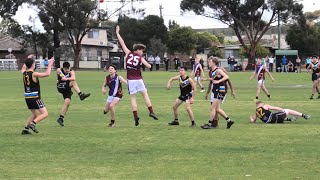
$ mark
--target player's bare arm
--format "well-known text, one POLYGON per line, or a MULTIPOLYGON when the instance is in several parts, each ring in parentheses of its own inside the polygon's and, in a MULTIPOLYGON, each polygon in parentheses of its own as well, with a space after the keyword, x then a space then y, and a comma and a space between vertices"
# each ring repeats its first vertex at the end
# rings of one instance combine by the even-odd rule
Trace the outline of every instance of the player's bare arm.
POLYGON ((119 42, 122 48, 126 55, 130 53, 132 51, 129 50, 125 44, 125 43, 120 34, 120 28, 117 24, 116 29, 116 34, 119 42))
POLYGON ((231 94, 235 99, 236 94, 234 88, 234 87, 230 79, 228 79, 227 82, 231 90, 231 94))
POLYGON ((128 84, 126 78, 125 80, 122 76, 118 76, 120 80, 120 82, 127 84, 128 84))
POLYGON ((196 94, 196 85, 192 79, 192 78, 189 77, 189 81, 192 87, 192 98, 190 100, 191 105, 192 104, 195 98, 196 94))
POLYGON ((106 95, 106 88, 107 84, 106 80, 105 80, 102 86, 102 91, 103 95, 106 95))
POLYGON ((263 106, 264 109, 271 110, 279 111, 283 110, 283 109, 279 107, 273 106, 266 104, 263 106))
POLYGON ((210 80, 208 87, 208 89, 206 93, 205 99, 208 100, 208 96, 211 91, 212 82, 210 80))
POLYGON ((257 117, 255 113, 254 115, 250 116, 250 122, 255 123, 257 119, 257 117))
POLYGON ((167 89, 170 90, 171 88, 171 84, 173 80, 179 80, 180 76, 173 76, 175 77, 171 77, 168 82, 167 85, 167 89))
POLYGON ((212 83, 214 84, 218 84, 229 79, 229 76, 220 69, 217 69, 217 73, 218 73, 223 76, 223 78, 219 80, 213 80, 212 83))
POLYGON ((48 77, 51 73, 52 66, 55 61, 54 58, 51 58, 49 61, 48 67, 46 71, 41 73, 39 72, 34 72, 33 75, 33 79, 36 83, 36 77, 41 77, 39 78, 48 77))
POLYGON ((205 76, 203 69, 201 64, 200 63, 200 68, 202 76, 200 77, 204 78, 205 76))
POLYGON ((251 77, 250 78, 251 81, 252 79, 256 74, 256 66, 255 69, 251 77))
POLYGON ((141 60, 142 64, 144 64, 146 68, 149 68, 150 70, 151 66, 145 59, 145 58, 142 57, 141 60))
POLYGON ((63 81, 75 81, 76 79, 75 71, 70 71, 71 78, 70 76, 69 78, 63 77, 60 79, 63 81))
POLYGON ((272 80, 273 82, 274 80, 274 78, 273 77, 266 66, 264 66, 265 72, 267 72, 267 73, 272 80))

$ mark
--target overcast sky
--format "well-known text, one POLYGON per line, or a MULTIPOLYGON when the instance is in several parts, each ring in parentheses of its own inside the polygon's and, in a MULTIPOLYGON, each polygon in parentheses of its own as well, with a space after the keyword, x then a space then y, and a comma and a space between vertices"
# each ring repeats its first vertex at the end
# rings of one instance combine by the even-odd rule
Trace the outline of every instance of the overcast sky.
MULTIPOLYGON (((146 0, 143 2, 135 2, 133 5, 137 7, 145 8, 146 15, 160 15, 159 5, 163 6, 162 12, 165 24, 168 25, 169 20, 175 20, 179 25, 186 26, 190 26, 195 29, 204 28, 213 28, 228 27, 217 20, 215 20, 201 16, 197 16, 190 12, 185 13, 181 16, 180 4, 181 0, 146 0)), ((37 17, 37 13, 34 9, 27 6, 28 5, 24 5, 20 7, 15 17, 16 21, 17 19, 20 24, 33 24, 28 21, 30 16, 35 18, 37 17)), ((302 0, 300 1, 304 6, 304 11, 312 11, 320 9, 320 4, 319 0, 302 0)), ((101 8, 106 9, 111 13, 122 5, 114 1, 118 0, 105 0, 105 2, 101 4, 101 8)), ((35 20, 35 25, 37 28, 41 28, 41 23, 39 19, 35 20)), ((125 8, 128 9, 132 6, 130 2, 125 8)))

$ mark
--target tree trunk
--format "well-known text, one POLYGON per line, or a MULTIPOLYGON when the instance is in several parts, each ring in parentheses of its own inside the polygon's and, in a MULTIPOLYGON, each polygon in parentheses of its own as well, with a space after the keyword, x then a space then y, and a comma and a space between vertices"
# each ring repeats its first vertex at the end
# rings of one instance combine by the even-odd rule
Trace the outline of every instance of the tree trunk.
POLYGON ((255 62, 256 56, 255 48, 250 48, 248 54, 249 55, 248 58, 248 64, 247 69, 250 70, 254 69, 255 62))
POLYGON ((81 58, 81 50, 82 52, 81 44, 80 42, 76 42, 74 54, 74 64, 73 68, 75 69, 79 69, 79 62, 81 58))

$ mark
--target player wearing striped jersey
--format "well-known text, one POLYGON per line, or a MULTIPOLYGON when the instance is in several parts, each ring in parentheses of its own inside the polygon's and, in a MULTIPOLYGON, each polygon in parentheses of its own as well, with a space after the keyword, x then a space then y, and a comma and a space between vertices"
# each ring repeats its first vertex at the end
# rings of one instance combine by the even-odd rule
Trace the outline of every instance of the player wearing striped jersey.
POLYGON ((29 55, 24 64, 21 70, 22 75, 23 73, 24 92, 25 100, 29 110, 31 111, 32 115, 28 118, 27 123, 23 130, 21 134, 30 134, 29 129, 33 130, 36 133, 40 132, 36 129, 35 125, 44 119, 48 116, 48 113, 46 108, 41 98, 40 87, 40 83, 38 78, 42 78, 47 77, 51 74, 51 69, 54 62, 54 60, 52 57, 49 61, 48 66, 45 72, 41 73, 37 72, 34 72, 35 67, 35 63, 33 59, 33 55, 29 55))
POLYGON ((318 100, 320 97, 319 85, 320 69, 320 63, 318 62, 318 58, 317 56, 313 56, 312 59, 312 61, 307 68, 308 72, 312 73, 312 79, 313 83, 312 92, 310 99, 314 99, 313 98, 316 90, 318 93, 318 100))
POLYGON ((111 123, 110 121, 109 127, 114 127, 115 125, 115 107, 118 103, 122 97, 123 95, 122 87, 122 83, 128 84, 127 83, 127 82, 123 77, 116 74, 116 67, 113 65, 111 65, 107 68, 109 72, 109 75, 106 77, 102 87, 102 91, 103 95, 106 95, 106 88, 108 85, 109 91, 108 96, 106 102, 106 104, 104 110, 104 114, 107 114, 110 110, 111 119, 111 123))
POLYGON ((146 65, 144 66, 151 69, 151 65, 142 57, 143 51, 146 49, 145 45, 141 44, 135 44, 133 47, 133 51, 130 51, 125 44, 125 43, 120 34, 120 27, 116 25, 116 34, 119 42, 126 57, 125 61, 125 65, 127 70, 128 88, 130 96, 132 109, 134 117, 135 125, 136 126, 140 125, 139 124, 139 118, 137 110, 136 93, 140 92, 142 95, 144 99, 145 103, 148 108, 149 112, 149 116, 153 118, 154 120, 158 120, 157 115, 153 112, 153 108, 146 88, 144 83, 142 79, 141 68, 141 64, 146 65))
MULTIPOLYGON (((235 92, 234 87, 230 79, 228 79, 225 83, 225 92, 226 94, 224 98, 221 102, 222 105, 226 99, 226 97, 228 90, 228 85, 229 85, 231 92, 231 96, 235 98, 236 93, 235 92)), ((219 121, 218 115, 220 115, 224 118, 227 118, 227 116, 225 116, 225 112, 220 108, 219 108, 213 120, 209 119, 209 123, 211 123, 214 127, 218 127, 218 119, 219 121)), ((214 100, 214 93, 212 91, 212 81, 210 81, 208 87, 208 89, 206 94, 205 99, 208 100, 208 96, 211 91, 211 99, 210 104, 211 102, 211 105, 214 100)), ((209 78, 212 78, 212 70, 210 67, 209 74, 209 78)), ((226 73, 228 76, 228 72, 222 67, 219 67, 219 69, 220 69, 226 73)))
POLYGON ((203 78, 205 77, 204 74, 203 68, 201 64, 200 63, 199 57, 195 56, 195 64, 193 65, 192 74, 191 72, 191 77, 194 76, 194 78, 195 82, 199 85, 201 89, 200 92, 204 92, 206 90, 203 87, 202 83, 201 85, 201 77, 203 78))
POLYGON ((57 89, 59 93, 61 93, 64 99, 64 104, 61 110, 61 113, 57 121, 61 126, 64 126, 64 118, 67 112, 71 102, 71 97, 73 93, 71 89, 73 88, 77 93, 78 94, 81 101, 85 99, 90 96, 90 93, 81 92, 81 91, 76 81, 76 76, 75 71, 71 70, 70 67, 70 63, 68 62, 64 62, 63 64, 63 68, 58 68, 56 72, 57 72, 57 89))
POLYGON ((269 75, 273 82, 274 80, 274 79, 266 66, 266 64, 263 64, 261 59, 259 58, 258 58, 256 63, 255 70, 253 74, 250 78, 251 81, 255 75, 256 76, 258 81, 258 83, 256 93, 256 101, 259 97, 259 96, 261 89, 263 90, 270 100, 271 97, 270 94, 265 86, 265 72, 269 75))
POLYGON ((208 61, 209 65, 212 70, 211 78, 204 78, 204 80, 208 80, 212 81, 212 85, 213 101, 211 105, 210 112, 210 120, 208 124, 204 124, 201 128, 206 129, 212 129, 216 127, 213 123, 213 120, 215 120, 217 113, 221 114, 226 119, 227 123, 227 129, 231 128, 231 127, 234 123, 224 112, 220 107, 220 105, 224 98, 226 94, 225 90, 226 90, 225 82, 229 79, 229 76, 222 70, 218 68, 219 62, 217 58, 215 57, 209 57, 208 61))
POLYGON ((191 108, 191 104, 193 104, 196 92, 196 86, 193 81, 189 76, 187 76, 186 68, 184 67, 180 67, 180 74, 179 76, 175 76, 170 78, 167 85, 167 89, 170 90, 172 81, 177 80, 179 81, 180 93, 180 95, 176 100, 173 106, 174 117, 175 119, 171 122, 167 124, 172 125, 179 125, 178 116, 178 107, 184 102, 186 102, 186 109, 188 113, 191 123, 191 127, 197 126, 194 120, 194 116, 191 108))
POLYGON ((263 104, 262 101, 257 101, 256 104, 256 111, 254 115, 252 116, 250 116, 250 121, 253 123, 255 123, 258 117, 262 122, 267 123, 282 123, 285 121, 292 121, 296 120, 297 117, 302 117, 307 120, 308 119, 310 118, 310 115, 305 114, 289 109, 285 109, 278 107, 272 106, 268 104, 263 104), (288 118, 288 115, 292 115, 295 117, 291 118, 288 118), (275 111, 277 112, 272 112, 272 110, 275 111))

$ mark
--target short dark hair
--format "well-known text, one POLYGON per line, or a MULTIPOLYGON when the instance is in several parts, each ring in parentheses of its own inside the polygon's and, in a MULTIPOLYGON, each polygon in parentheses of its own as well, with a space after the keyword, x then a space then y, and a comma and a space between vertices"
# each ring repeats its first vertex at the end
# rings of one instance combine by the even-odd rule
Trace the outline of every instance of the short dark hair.
POLYGON ((64 62, 63 64, 63 68, 70 68, 70 63, 68 62, 64 62))
POLYGON ((259 104, 264 103, 262 101, 258 101, 257 100, 256 105, 259 104))
POLYGON ((112 67, 116 70, 117 70, 116 66, 114 64, 110 64, 107 68, 108 70, 111 66, 112 67))
POLYGON ((34 64, 34 60, 32 58, 28 58, 25 60, 25 64, 27 68, 32 68, 30 67, 34 64))
POLYGON ((315 55, 313 55, 312 58, 319 58, 315 55))
POLYGON ((187 68, 185 66, 181 66, 180 69, 185 69, 183 70, 187 71, 187 68))
POLYGON ((146 48, 147 47, 143 44, 134 44, 133 47, 133 51, 141 50, 145 50, 146 48))

